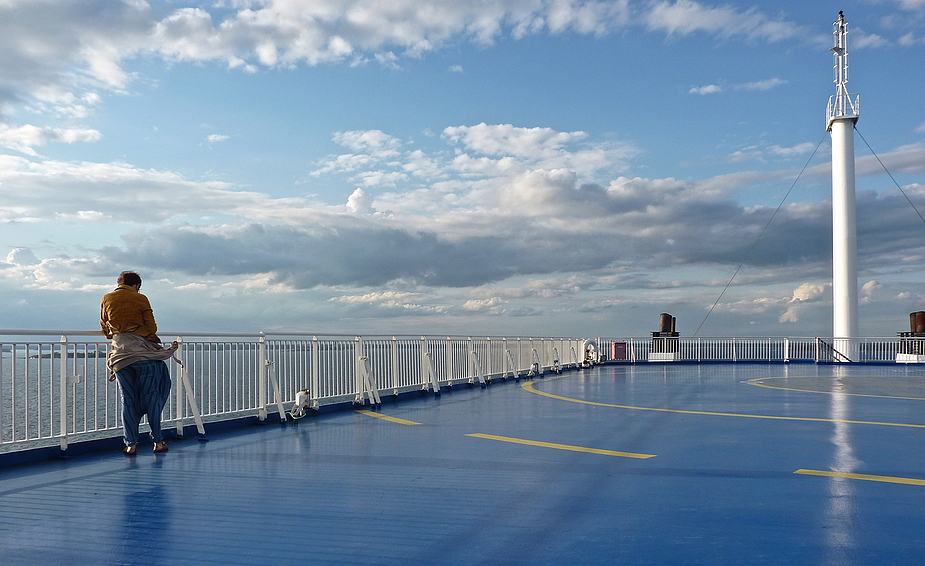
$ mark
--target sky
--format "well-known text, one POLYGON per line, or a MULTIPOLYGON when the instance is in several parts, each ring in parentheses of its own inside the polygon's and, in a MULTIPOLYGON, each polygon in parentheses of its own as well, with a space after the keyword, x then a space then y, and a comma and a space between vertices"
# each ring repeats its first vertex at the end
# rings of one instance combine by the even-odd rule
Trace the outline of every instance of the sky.
POLYGON ((832 336, 831 145, 824 112, 833 84, 833 23, 842 9, 849 26, 849 90, 862 100, 856 136, 860 335, 882 337, 909 329, 909 312, 925 309, 925 0, 887 0, 714 2, 705 0, 149 0, 0 0, 0 328, 98 330, 99 300, 123 269, 139 271, 160 327, 165 333, 286 331, 325 334, 640 337, 657 330, 660 312, 674 314, 681 336, 832 336))

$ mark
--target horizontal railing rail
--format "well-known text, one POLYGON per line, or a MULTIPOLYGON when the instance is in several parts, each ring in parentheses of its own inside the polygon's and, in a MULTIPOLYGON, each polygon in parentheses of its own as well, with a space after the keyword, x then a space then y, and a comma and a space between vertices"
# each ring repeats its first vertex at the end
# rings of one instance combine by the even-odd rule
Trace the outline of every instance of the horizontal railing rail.
MULTIPOLYGON (((175 334, 179 343, 177 361, 168 360, 174 385, 162 418, 163 428, 174 428, 179 436, 190 425, 234 419, 248 417, 287 419, 287 409, 302 398, 306 412, 337 404, 378 404, 383 397, 418 391, 439 395, 442 388, 464 384, 486 386, 492 379, 525 378, 555 370, 607 361, 638 363, 651 361, 704 362, 844 362, 877 363, 925 360, 925 337, 842 339, 802 338, 547 338, 521 337, 312 335, 303 333, 226 333, 190 332, 175 334)), ((107 357, 110 345, 100 332, 0 329, 0 453, 56 446, 65 451, 69 443, 121 436, 121 401, 117 383, 108 381, 107 357)))

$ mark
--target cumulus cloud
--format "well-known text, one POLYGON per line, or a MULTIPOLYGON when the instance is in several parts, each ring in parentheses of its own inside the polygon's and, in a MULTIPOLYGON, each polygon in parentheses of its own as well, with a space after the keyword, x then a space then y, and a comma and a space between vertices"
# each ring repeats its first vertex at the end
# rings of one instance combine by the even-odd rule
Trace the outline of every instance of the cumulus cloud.
POLYGON ((9 264, 23 266, 35 265, 40 263, 38 259, 30 248, 15 248, 8 255, 6 261, 9 264))
POLYGON ((347 208, 356 214, 371 214, 375 212, 375 210, 372 205, 373 198, 359 187, 348 197, 347 208))
POLYGON ((829 283, 803 283, 793 291, 792 296, 786 309, 779 319, 780 323, 795 323, 800 321, 800 317, 815 303, 822 302, 831 302, 832 298, 831 287, 833 286, 829 283))

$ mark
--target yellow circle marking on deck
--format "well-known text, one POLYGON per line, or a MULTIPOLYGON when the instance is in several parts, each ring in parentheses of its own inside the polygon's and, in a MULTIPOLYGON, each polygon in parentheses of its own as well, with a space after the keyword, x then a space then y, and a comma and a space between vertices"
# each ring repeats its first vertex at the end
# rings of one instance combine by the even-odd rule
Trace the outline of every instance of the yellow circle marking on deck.
MULTIPOLYGON (((765 388, 790 391, 823 394, 839 394, 849 396, 866 397, 892 399, 907 400, 916 400, 925 401, 925 398, 919 397, 896 396, 871 394, 851 393, 835 391, 825 391, 814 389, 805 389, 799 388, 778 386, 761 383, 764 380, 787 379, 794 379, 818 377, 819 376, 795 376, 785 377, 782 376, 778 377, 770 377, 754 378, 746 382, 747 384, 765 388)), ((862 377, 860 376, 851 376, 854 377, 862 377)))
POLYGON ((799 469, 794 472, 794 474, 808 475, 862 480, 912 485, 921 486, 925 486, 925 480, 921 479, 874 475, 839 472, 799 469))
POLYGON ((629 458, 645 459, 655 457, 655 455, 624 452, 569 445, 529 440, 502 436, 474 433, 465 436, 487 439, 519 444, 549 448, 602 455, 606 455, 629 458))
MULTIPOLYGON (((733 417, 759 419, 791 421, 837 423, 874 425, 925 429, 925 425, 919 424, 881 422, 805 417, 799 417, 718 412, 674 409, 623 405, 590 401, 557 395, 541 391, 535 388, 534 382, 529 381, 522 384, 523 390, 543 396, 559 400, 576 403, 603 407, 682 414, 709 416, 733 417)), ((556 380, 562 377, 555 377, 556 380)))
POLYGON ((372 411, 366 410, 356 410, 356 412, 365 415, 377 418, 391 422, 399 424, 408 425, 421 425, 422 423, 412 421, 380 414, 372 411))

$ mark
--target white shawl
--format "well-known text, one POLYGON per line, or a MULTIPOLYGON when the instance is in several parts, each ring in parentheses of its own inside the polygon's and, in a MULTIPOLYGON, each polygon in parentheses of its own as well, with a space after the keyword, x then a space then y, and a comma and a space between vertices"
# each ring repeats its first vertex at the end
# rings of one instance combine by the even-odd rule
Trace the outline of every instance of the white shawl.
POLYGON ((171 358, 177 349, 176 343, 165 350, 160 343, 150 341, 139 335, 132 332, 124 332, 113 335, 110 352, 108 356, 107 363, 110 370, 115 373, 137 361, 148 360, 165 360, 171 358))

